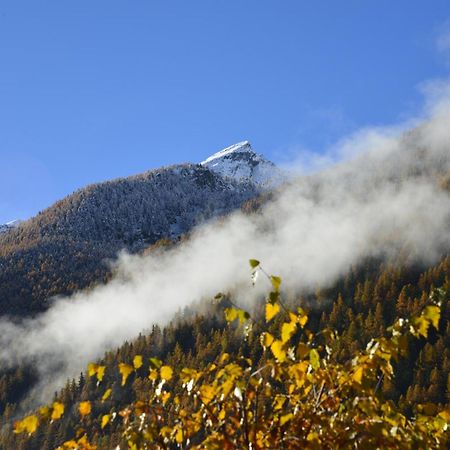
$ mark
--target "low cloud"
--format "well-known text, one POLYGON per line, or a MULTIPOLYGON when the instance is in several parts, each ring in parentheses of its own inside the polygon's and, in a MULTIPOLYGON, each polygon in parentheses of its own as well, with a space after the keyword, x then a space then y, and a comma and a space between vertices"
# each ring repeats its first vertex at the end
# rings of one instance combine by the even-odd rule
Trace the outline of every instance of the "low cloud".
POLYGON ((57 300, 45 314, 17 323, 0 321, 0 362, 6 366, 29 361, 37 366, 41 380, 33 394, 35 401, 48 401, 55 390, 107 350, 115 347, 156 323, 164 324, 171 319, 176 311, 196 300, 212 297, 219 291, 234 290, 241 301, 254 298, 267 287, 261 285, 255 289, 251 286, 247 262, 249 258, 260 259, 269 273, 282 275, 285 289, 306 292, 320 285, 328 285, 346 273, 350 267, 370 256, 385 258, 395 257, 401 251, 413 261, 432 262, 450 249, 450 195, 439 187, 439 176, 450 171, 450 108, 445 97, 448 89, 441 89, 439 96, 427 105, 420 123, 413 121, 414 129, 407 131, 405 126, 365 129, 341 141, 329 150, 329 162, 320 172, 292 180, 261 213, 250 216, 236 213, 221 221, 207 224, 197 229, 188 241, 167 252, 142 256, 120 255, 117 262, 118 275, 108 285, 57 300))

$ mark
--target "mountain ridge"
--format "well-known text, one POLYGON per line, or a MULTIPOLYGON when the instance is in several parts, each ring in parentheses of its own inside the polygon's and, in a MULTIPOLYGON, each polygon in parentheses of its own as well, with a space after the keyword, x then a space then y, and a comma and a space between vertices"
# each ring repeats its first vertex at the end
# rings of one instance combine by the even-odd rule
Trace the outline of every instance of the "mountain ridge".
POLYGON ((98 282, 104 282, 110 271, 108 261, 115 258, 120 249, 138 253, 162 239, 176 239, 196 226, 216 217, 227 214, 259 195, 261 188, 249 178, 242 179, 224 176, 201 164, 186 163, 150 170, 143 173, 89 185, 76 191, 51 205, 34 217, 0 234, 0 314, 21 315, 38 312, 46 308, 48 298, 60 295, 67 295, 98 282))

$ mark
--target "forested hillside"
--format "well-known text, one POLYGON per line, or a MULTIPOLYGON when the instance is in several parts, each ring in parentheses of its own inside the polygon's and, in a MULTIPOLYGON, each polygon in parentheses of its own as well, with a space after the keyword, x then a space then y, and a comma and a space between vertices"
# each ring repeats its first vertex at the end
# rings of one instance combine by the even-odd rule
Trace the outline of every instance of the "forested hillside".
MULTIPOLYGON (((243 327, 228 326, 224 318, 224 309, 232 304, 234 298, 226 296, 219 301, 212 299, 205 313, 199 314, 193 309, 183 310, 171 324, 163 328, 154 325, 152 332, 107 353, 97 364, 105 366, 104 377, 98 384, 94 369, 92 377, 86 372, 69 382, 53 399, 63 405, 65 412, 61 419, 50 422, 45 420, 29 438, 26 433, 14 434, 11 429, 19 397, 27 378, 23 372, 2 376, 1 387, 2 430, 0 444, 4 449, 51 449, 76 436, 76 431, 81 425, 89 441, 100 449, 112 449, 121 443, 125 445, 123 420, 119 417, 102 427, 102 416, 113 411, 118 411, 135 402, 146 402, 157 387, 148 376, 151 365, 150 358, 158 358, 177 372, 185 367, 201 370, 213 362, 218 364, 224 353, 253 359, 257 366, 263 366, 265 357, 257 334, 264 329, 264 300, 257 304, 252 314, 255 318, 253 329, 246 337, 243 327), (132 366, 136 356, 142 356, 142 366, 132 372, 122 387, 123 373, 119 368, 120 364, 132 366), (87 416, 80 418, 79 407, 88 401, 92 410, 87 416), (112 389, 107 399, 102 400, 108 387, 112 389)), ((427 414, 432 415, 450 402, 450 256, 445 254, 440 262, 428 268, 406 266, 399 261, 386 265, 372 260, 359 267, 355 267, 333 287, 302 298, 293 297, 286 299, 286 306, 292 310, 301 305, 309 315, 308 328, 316 333, 328 329, 335 330, 338 336, 331 344, 335 361, 345 362, 356 352, 366 347, 371 338, 389 335, 388 328, 399 317, 406 318, 420 313, 429 302, 430 295, 436 287, 441 289, 441 315, 437 331, 430 329, 427 337, 409 341, 406 355, 395 362, 393 379, 379 377, 377 391, 381 398, 392 400, 408 418, 416 415, 420 404, 427 405, 427 414)), ((275 335, 283 320, 281 313, 269 326, 268 331, 275 335)))
POLYGON ((383 2, 273 2, 247 1, 159 2, 49 1, 0 3, 0 450, 450 450, 450 0, 383 2))
POLYGON ((28 315, 45 310, 47 306, 46 301, 54 295, 67 295, 96 283, 103 282, 108 278, 110 271, 108 260, 115 258, 118 251, 124 249, 134 252, 142 250, 161 239, 177 237, 213 217, 225 214, 237 208, 245 201, 256 196, 258 191, 250 181, 237 183, 231 178, 225 179, 201 165, 186 164, 151 171, 144 174, 89 186, 74 193, 17 227, 0 234, 0 315, 28 315))
MULTIPOLYGON (((188 447, 191 431, 195 442, 217 437, 215 448, 221 448, 225 434, 202 435, 201 428, 223 420, 203 401, 200 427, 180 428, 184 418, 173 415, 183 403, 185 417, 199 404, 182 395, 191 381, 183 381, 185 373, 216 373, 222 383, 224 371, 236 369, 231 392, 239 400, 230 419, 242 433, 227 448, 242 448, 241 439, 250 439, 241 415, 248 372, 257 373, 269 364, 273 368, 262 406, 256 393, 249 394, 254 416, 265 405, 269 422, 260 422, 276 433, 269 439, 258 437, 259 447, 278 448, 285 424, 294 431, 305 420, 296 416, 302 403, 308 417, 323 420, 322 430, 329 430, 330 419, 320 397, 345 386, 337 401, 327 398, 346 431, 353 424, 351 403, 366 399, 366 411, 362 404, 361 433, 344 439, 360 439, 361 448, 372 443, 428 444, 436 430, 435 449, 441 445, 440 431, 448 419, 450 354, 449 290, 450 286, 449 157, 447 143, 426 147, 429 131, 425 127, 386 144, 382 151, 365 154, 325 172, 292 179, 278 189, 261 194, 253 183, 220 176, 199 165, 183 165, 92 186, 73 194, 24 224, 2 235, 0 284, 3 313, 19 316, 42 312, 50 295, 70 293, 87 286, 93 287, 51 304, 46 313, 27 319, 3 319, 0 357, 5 366, 0 379, 1 446, 7 449, 51 449, 82 436, 83 442, 65 447, 110 449, 161 438, 156 448, 188 447), (260 271, 252 274, 268 277, 274 288, 266 303, 259 284, 252 289, 249 277, 238 271, 238 259, 252 251, 285 278, 281 291, 279 278, 260 271), (115 350, 111 350, 55 394, 51 405, 35 410, 50 388, 57 388, 89 354, 97 356, 127 340, 115 350), (159 429, 141 437, 141 429, 127 429, 129 415, 135 426, 140 417, 131 411, 155 413, 159 429), (116 264, 119 276, 113 277, 104 259, 113 257, 121 247, 141 256, 125 256, 116 264), (285 415, 272 414, 268 405, 278 408, 278 396, 294 401, 292 410, 279 404, 285 415), (188 234, 196 225, 220 214, 223 219, 188 234), (231 367, 223 366, 222 355, 229 355, 231 367), (91 283, 108 280, 107 285, 95 288, 91 283), (341 387, 333 386, 333 378, 342 379, 341 387), (226 214, 241 206, 240 214, 226 214), (242 326, 228 325, 236 318, 242 326), (384 425, 373 425, 376 416, 384 425), (178 307, 177 316, 166 325, 178 307), (225 293, 213 300, 218 290, 225 293), (439 412, 437 423, 430 419, 439 412)), ((208 383, 193 393, 201 399, 210 391, 215 404, 222 398, 208 383)), ((300 438, 316 442, 311 448, 320 448, 320 428, 300 438)), ((285 448, 304 448, 298 443, 285 448)))

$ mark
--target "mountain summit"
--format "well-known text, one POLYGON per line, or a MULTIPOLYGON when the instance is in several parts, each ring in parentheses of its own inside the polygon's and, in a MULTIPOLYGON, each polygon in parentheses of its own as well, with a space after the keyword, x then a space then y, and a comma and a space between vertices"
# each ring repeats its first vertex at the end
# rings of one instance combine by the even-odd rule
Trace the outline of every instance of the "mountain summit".
POLYGON ((260 188, 270 188, 275 186, 285 179, 283 172, 273 163, 254 151, 249 141, 242 141, 226 148, 214 154, 201 162, 201 165, 224 177, 233 179, 239 182, 250 181, 260 188))
POLYGON ((213 155, 200 164, 180 164, 153 170, 126 178, 121 178, 87 186, 60 200, 34 217, 15 227, 13 222, 0 228, 0 314, 23 315, 43 311, 47 306, 46 299, 56 295, 67 295, 108 278, 110 271, 104 261, 114 259, 119 251, 125 249, 131 252, 143 251, 163 239, 176 239, 198 225, 216 217, 226 215, 281 181, 283 174, 274 164, 252 150, 251 145, 246 141, 227 148, 213 155))

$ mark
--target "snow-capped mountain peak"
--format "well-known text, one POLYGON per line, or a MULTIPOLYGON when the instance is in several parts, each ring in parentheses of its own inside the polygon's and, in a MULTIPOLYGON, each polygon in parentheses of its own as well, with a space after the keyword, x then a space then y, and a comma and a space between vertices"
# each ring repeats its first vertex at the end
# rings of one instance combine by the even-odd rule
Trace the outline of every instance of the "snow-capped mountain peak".
POLYGON ((202 165, 226 178, 232 178, 240 182, 250 181, 262 188, 268 188, 273 187, 281 182, 285 177, 281 170, 273 163, 254 151, 249 141, 242 141, 226 148, 212 155, 200 163, 202 165))
POLYGON ((208 157, 205 161, 201 162, 202 166, 212 162, 216 160, 224 157, 233 153, 235 154, 240 153, 252 153, 256 155, 253 151, 251 145, 248 141, 243 141, 232 145, 208 157))

